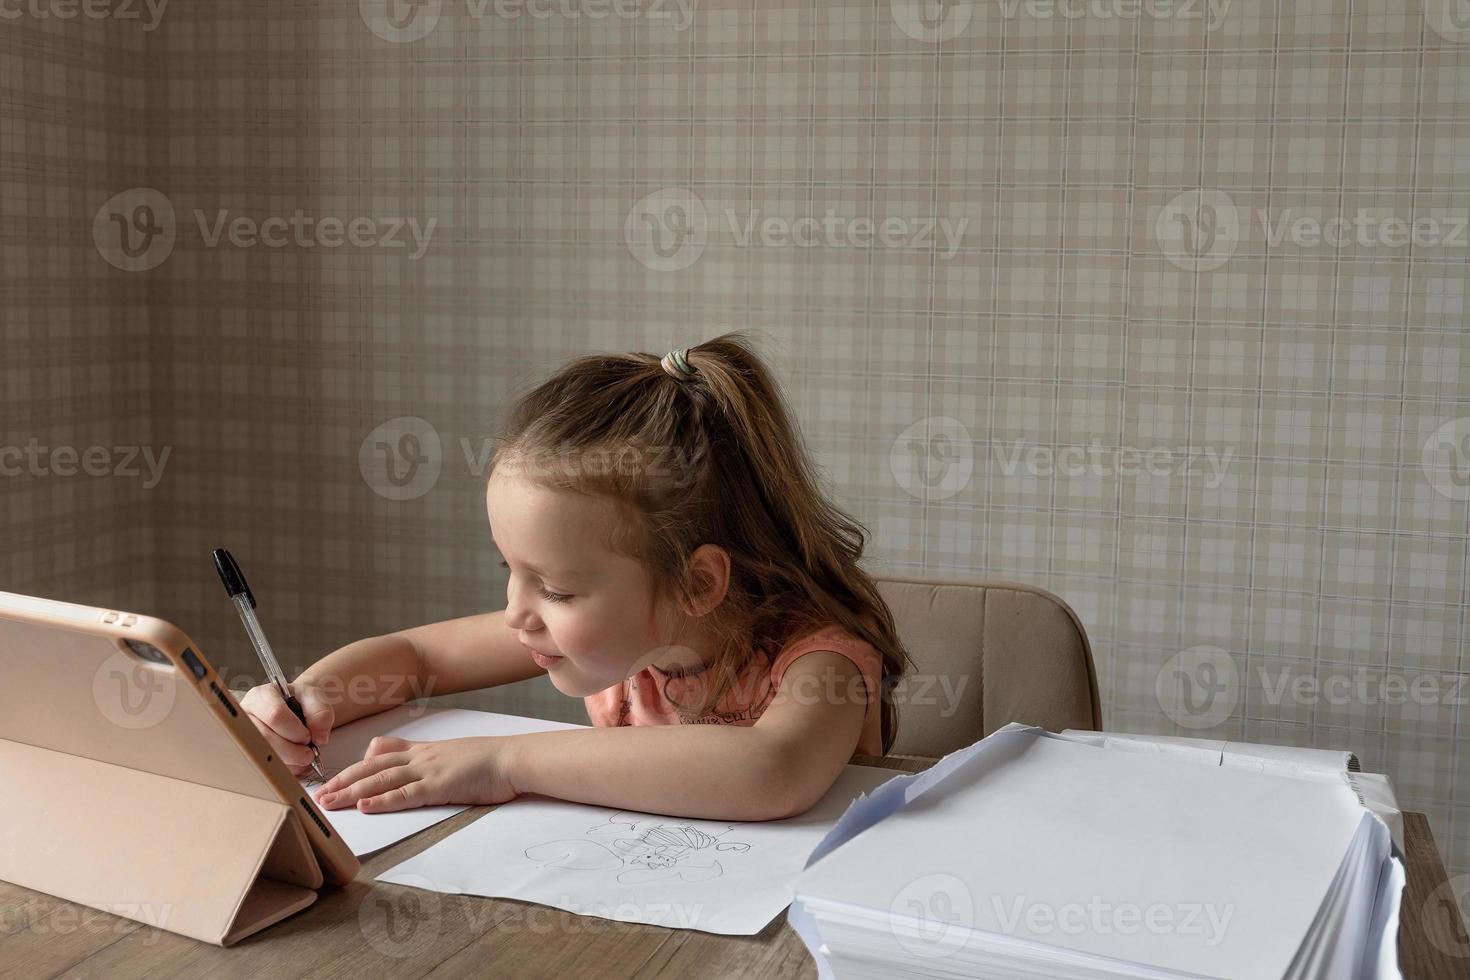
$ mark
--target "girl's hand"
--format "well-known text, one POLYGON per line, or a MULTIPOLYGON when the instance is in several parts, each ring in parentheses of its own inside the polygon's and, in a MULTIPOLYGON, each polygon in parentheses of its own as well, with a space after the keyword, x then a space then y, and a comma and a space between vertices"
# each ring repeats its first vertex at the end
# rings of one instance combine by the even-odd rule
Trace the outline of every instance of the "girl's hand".
POLYGON ((298 680, 291 683, 291 690, 301 707, 307 723, 303 725, 287 706, 275 684, 269 683, 250 688, 238 702, 277 755, 294 775, 299 777, 310 771, 313 753, 307 744, 313 740, 319 749, 326 744, 334 722, 334 712, 323 691, 309 682, 298 680))
POLYGON ((515 754, 514 736, 460 738, 437 741, 413 741, 381 735, 371 741, 363 760, 341 771, 321 787, 315 800, 328 811, 354 805, 362 812, 387 812, 440 804, 500 804, 520 795, 509 777, 515 754))

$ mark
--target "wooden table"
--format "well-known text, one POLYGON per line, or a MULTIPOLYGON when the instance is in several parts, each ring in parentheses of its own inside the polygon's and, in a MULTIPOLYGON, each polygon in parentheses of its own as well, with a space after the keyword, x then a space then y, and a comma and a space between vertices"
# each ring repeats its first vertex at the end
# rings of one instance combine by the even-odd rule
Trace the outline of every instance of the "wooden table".
MULTIPOLYGON (((815 963, 781 914, 757 936, 730 937, 615 922, 517 901, 443 894, 373 881, 374 877, 479 818, 491 807, 473 807, 364 861, 360 876, 345 888, 326 888, 314 906, 229 948, 218 948, 0 881, 0 977, 341 977, 345 978, 499 976, 573 978, 690 977, 815 978, 815 963)), ((1470 977, 1470 943, 1444 889, 1446 877, 1424 814, 1404 813, 1408 880, 1401 918, 1401 960, 1406 978, 1443 980, 1470 977)), ((921 771, 934 760, 892 758, 854 760, 906 771, 921 771)))

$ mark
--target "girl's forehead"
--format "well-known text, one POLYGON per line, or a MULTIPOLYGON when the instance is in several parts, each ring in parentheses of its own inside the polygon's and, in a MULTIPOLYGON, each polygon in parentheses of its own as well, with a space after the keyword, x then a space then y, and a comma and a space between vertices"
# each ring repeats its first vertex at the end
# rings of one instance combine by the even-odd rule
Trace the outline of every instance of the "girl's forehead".
POLYGON ((600 498, 549 489, 520 478, 493 474, 486 491, 487 514, 494 533, 517 538, 524 534, 540 542, 554 542, 579 551, 601 550, 609 525, 615 514, 611 503, 600 498))

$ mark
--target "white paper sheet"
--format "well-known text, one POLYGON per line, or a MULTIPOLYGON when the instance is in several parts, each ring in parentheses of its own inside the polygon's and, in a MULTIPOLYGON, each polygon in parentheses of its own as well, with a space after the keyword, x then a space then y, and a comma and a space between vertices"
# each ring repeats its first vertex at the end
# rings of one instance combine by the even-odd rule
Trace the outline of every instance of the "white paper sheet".
POLYGON ((1188 737, 1129 734, 1067 729, 1055 736, 1113 750, 1134 751, 1271 774, 1309 778, 1336 778, 1344 773, 1366 806, 1386 823, 1395 844, 1402 853, 1404 846, 1402 818, 1391 782, 1383 775, 1348 770, 1355 758, 1351 752, 1188 737))
MULTIPOLYGON (((588 727, 554 721, 463 709, 401 705, 381 713, 361 718, 332 731, 328 744, 321 751, 321 764, 329 777, 362 759, 373 737, 388 735, 419 741, 434 741, 465 737, 508 735, 588 727)), ((468 808, 464 805, 427 807, 384 813, 363 813, 354 807, 322 811, 329 823, 357 856, 364 856, 410 836, 468 808)), ((322 785, 313 778, 301 781, 303 788, 315 798, 322 785)))
MULTIPOLYGON (((914 799, 915 781, 899 781, 846 815, 797 882, 801 895, 838 896, 847 902, 896 914, 907 891, 951 879, 970 883, 964 918, 970 940, 948 954, 951 965, 996 940, 1010 938, 1067 949, 1079 965, 1097 958, 1211 976, 1282 977, 1306 936, 1363 820, 1363 810, 1344 779, 1336 784, 1194 765, 1160 756, 1105 752, 1020 726, 1009 727, 940 763, 956 775, 914 799), (1181 917, 1203 903, 1206 912, 1231 915, 1227 924, 1205 921, 1158 934, 1116 929, 1071 933, 1015 910, 1065 910, 1095 902, 1116 910, 1163 908, 1181 917), (897 812, 891 794, 915 801, 897 812), (1180 800, 1190 800, 1189 819, 1179 820, 1180 800)), ((812 922, 801 898, 793 909, 793 923, 806 937, 812 922)))
POLYGON ((901 773, 864 766, 847 765, 823 799, 804 814, 778 821, 732 822, 687 819, 579 804, 533 796, 519 797, 380 876, 378 880, 454 894, 463 893, 530 901, 584 915, 730 935, 755 935, 791 902, 793 883, 815 845, 854 800, 901 773))

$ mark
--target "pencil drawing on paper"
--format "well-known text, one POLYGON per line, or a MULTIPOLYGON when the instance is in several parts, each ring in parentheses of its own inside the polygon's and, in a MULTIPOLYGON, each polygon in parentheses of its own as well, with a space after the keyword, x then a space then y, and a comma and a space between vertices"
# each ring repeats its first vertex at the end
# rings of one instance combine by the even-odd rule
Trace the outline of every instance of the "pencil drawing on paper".
POLYGON ((333 777, 344 770, 342 768, 336 768, 321 766, 325 779, 320 779, 309 769, 298 777, 299 782, 307 789, 312 789, 323 785, 333 777))
POLYGON ((748 843, 724 839, 735 829, 735 825, 706 823, 702 828, 689 821, 663 822, 617 811, 605 821, 589 828, 586 838, 560 839, 527 847, 525 857, 542 866, 575 870, 616 872, 616 880, 627 885, 669 879, 699 881, 717 878, 725 872, 718 855, 743 854, 751 849, 748 843))

